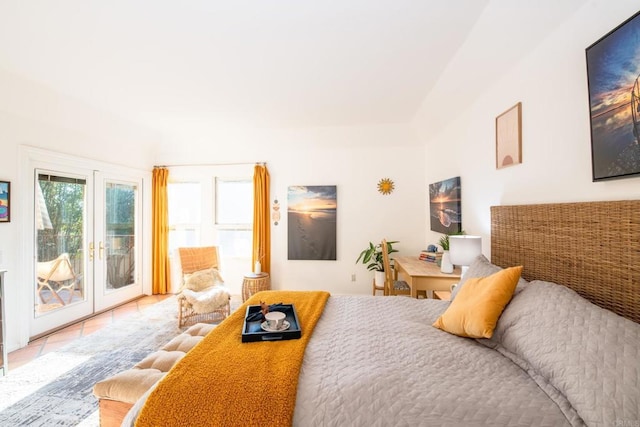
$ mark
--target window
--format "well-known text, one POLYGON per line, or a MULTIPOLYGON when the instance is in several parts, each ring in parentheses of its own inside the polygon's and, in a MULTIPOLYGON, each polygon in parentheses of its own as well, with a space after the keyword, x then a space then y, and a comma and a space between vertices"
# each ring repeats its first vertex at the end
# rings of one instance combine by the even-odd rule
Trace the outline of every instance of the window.
POLYGON ((226 255, 230 257, 251 257, 252 245, 253 199, 253 185, 251 179, 231 179, 216 177, 215 182, 215 224, 218 237, 219 245, 226 255))
POLYGON ((170 254, 179 247, 200 246, 201 214, 201 184, 197 182, 181 182, 179 183, 169 183, 167 188, 168 196, 169 245, 170 254))

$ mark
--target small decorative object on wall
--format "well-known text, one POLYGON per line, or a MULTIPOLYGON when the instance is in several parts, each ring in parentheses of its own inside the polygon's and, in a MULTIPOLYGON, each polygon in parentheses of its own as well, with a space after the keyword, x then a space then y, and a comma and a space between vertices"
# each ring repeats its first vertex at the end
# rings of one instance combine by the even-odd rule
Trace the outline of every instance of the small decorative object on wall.
POLYGON ((461 232, 461 192, 460 177, 455 177, 429 185, 430 223, 430 230, 446 234, 452 234, 461 232))
POLYGON ((394 189, 394 183, 391 179, 387 178, 383 178, 377 183, 378 190, 381 194, 386 195, 390 194, 394 189))
POLYGON ((288 191, 288 260, 336 260, 336 254, 337 228, 336 224, 337 212, 337 186, 289 186, 288 191))
POLYGON ((586 56, 590 111, 592 164, 593 181, 625 177, 640 174, 640 62, 637 55, 640 50, 640 11, 587 48, 586 56))
POLYGON ((10 222, 10 182, 6 181, 0 181, 0 222, 10 222))
POLYGON ((276 197, 273 202, 272 211, 273 209, 272 218, 272 219, 276 227, 279 223, 281 215, 280 210, 280 206, 278 201, 276 197))
POLYGON ((496 118, 496 169, 500 169, 504 167, 522 163, 522 149, 521 145, 522 141, 521 122, 521 103, 519 102, 496 118))

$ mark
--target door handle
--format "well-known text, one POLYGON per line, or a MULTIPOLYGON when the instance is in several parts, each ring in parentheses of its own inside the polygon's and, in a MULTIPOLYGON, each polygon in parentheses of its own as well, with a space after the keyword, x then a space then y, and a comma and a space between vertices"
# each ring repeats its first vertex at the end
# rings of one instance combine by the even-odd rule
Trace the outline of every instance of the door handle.
POLYGON ((99 244, 99 259, 102 260, 103 258, 104 246, 102 241, 100 241, 99 244))
POLYGON ((95 243, 91 242, 89 244, 89 261, 92 262, 94 258, 94 244, 95 243))

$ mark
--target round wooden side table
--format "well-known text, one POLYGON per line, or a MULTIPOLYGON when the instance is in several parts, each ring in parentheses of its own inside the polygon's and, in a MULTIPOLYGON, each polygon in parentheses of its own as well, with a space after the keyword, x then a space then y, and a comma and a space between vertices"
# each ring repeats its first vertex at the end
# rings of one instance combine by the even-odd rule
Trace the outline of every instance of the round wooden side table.
POLYGON ((263 272, 258 274, 252 273, 245 274, 243 282, 242 293, 243 303, 254 294, 260 291, 266 290, 270 290, 270 277, 268 273, 263 272))

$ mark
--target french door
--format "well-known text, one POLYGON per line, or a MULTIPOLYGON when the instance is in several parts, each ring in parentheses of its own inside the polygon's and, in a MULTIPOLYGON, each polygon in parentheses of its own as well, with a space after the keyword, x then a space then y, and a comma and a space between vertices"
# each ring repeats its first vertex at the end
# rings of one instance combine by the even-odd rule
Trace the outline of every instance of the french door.
POLYGON ((107 173, 96 172, 94 176, 97 190, 95 194, 95 223, 94 230, 93 248, 94 276, 94 310, 99 311, 119 304, 142 294, 142 281, 139 273, 141 264, 141 219, 142 179, 107 173))
POLYGON ((35 287, 33 295, 33 313, 30 329, 30 336, 35 336, 129 300, 142 294, 142 282, 140 273, 142 178, 123 174, 112 174, 73 166, 35 162, 33 186, 34 204, 34 257, 35 287))

